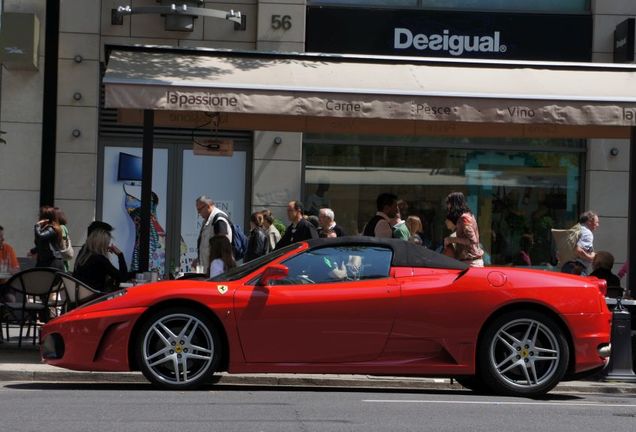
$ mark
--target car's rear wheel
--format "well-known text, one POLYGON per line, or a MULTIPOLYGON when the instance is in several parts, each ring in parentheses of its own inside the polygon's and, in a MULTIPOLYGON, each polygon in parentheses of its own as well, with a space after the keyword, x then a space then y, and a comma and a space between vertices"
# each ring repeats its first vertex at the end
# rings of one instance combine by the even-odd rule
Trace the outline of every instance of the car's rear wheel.
POLYGON ((552 318, 543 313, 530 310, 521 310, 507 313, 494 320, 485 331, 480 343, 478 355, 479 373, 482 380, 495 392, 499 394, 530 397, 538 396, 546 393, 556 386, 565 374, 569 360, 569 348, 563 330, 552 318))
POLYGON ((158 311, 150 316, 141 326, 136 343, 135 349, 136 359, 144 376, 156 386, 166 389, 194 389, 208 382, 215 371, 219 362, 221 346, 220 339, 213 323, 206 315, 196 310, 188 308, 170 308, 158 311))

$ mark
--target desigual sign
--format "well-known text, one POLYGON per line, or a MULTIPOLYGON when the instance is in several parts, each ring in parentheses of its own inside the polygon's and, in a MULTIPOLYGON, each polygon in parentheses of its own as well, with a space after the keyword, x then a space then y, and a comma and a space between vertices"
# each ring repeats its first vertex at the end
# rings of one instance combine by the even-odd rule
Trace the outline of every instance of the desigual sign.
POLYGON ((445 29, 442 34, 430 34, 428 35, 423 33, 415 34, 407 28, 395 28, 394 33, 394 49, 399 50, 408 49, 412 47, 418 50, 437 52, 439 51, 446 52, 453 56, 460 56, 466 52, 483 53, 506 52, 507 48, 505 44, 501 44, 500 35, 500 31, 495 31, 493 35, 487 36, 457 35, 451 34, 450 30, 445 29))
POLYGON ((405 9, 383 9, 323 6, 309 6, 307 14, 306 51, 311 52, 418 56, 436 57, 563 61, 591 62, 592 42, 592 15, 502 13, 478 12, 435 11, 405 9))

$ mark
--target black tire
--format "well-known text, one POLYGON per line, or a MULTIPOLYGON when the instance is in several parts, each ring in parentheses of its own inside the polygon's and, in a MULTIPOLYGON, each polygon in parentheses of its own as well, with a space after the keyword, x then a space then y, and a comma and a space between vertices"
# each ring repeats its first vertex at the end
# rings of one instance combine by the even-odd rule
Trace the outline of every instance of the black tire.
POLYGON ((178 390, 188 390, 195 389, 211 381, 211 377, 217 369, 221 355, 222 346, 218 331, 211 319, 203 313, 195 309, 184 307, 175 307, 157 311, 148 317, 141 326, 134 347, 136 360, 144 376, 155 386, 163 389, 178 390))
POLYGON ((514 396, 535 397, 547 393, 557 385, 566 373, 569 360, 569 347, 562 328, 550 317, 543 313, 530 310, 520 310, 506 313, 490 323, 483 333, 478 350, 479 377, 497 394, 514 396))

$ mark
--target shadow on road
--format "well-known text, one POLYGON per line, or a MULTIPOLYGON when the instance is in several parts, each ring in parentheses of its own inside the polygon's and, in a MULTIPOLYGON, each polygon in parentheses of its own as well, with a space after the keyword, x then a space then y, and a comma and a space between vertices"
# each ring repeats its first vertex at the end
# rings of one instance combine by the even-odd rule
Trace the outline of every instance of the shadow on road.
MULTIPOLYGON (((269 392, 273 391, 298 392, 363 393, 394 394, 445 395, 460 395, 473 396, 477 398, 487 396, 492 397, 492 395, 480 395, 464 389, 450 390, 434 390, 414 389, 355 387, 357 388, 333 387, 295 386, 279 385, 238 385, 219 384, 205 386, 192 392, 218 391, 239 392, 249 391, 254 392, 269 392)), ((53 383, 32 382, 28 383, 19 383, 5 384, 4 387, 16 390, 54 390, 111 391, 115 390, 162 392, 167 390, 156 389, 150 383, 68 383, 53 383)), ((566 401, 581 400, 585 397, 570 394, 549 394, 539 398, 533 398, 530 400, 541 401, 566 401)), ((521 399, 531 399, 529 398, 517 398, 521 399)))

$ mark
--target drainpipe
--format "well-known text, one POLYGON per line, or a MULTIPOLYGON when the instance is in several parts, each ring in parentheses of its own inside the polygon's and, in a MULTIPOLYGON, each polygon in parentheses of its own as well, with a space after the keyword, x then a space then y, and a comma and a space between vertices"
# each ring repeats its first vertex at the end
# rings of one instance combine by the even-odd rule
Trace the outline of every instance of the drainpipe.
POLYGON ((59 34, 60 0, 48 0, 46 3, 45 36, 44 83, 41 159, 40 200, 40 206, 47 205, 54 205, 55 193, 56 142, 57 112, 58 56, 59 34))
POLYGON ((626 288, 627 293, 631 294, 632 298, 636 298, 636 228, 633 223, 636 223, 636 133, 636 127, 631 127, 631 135, 629 153, 629 169, 628 202, 628 217, 627 221, 628 239, 628 258, 629 262, 628 269, 628 275, 627 279, 629 284, 626 288))

